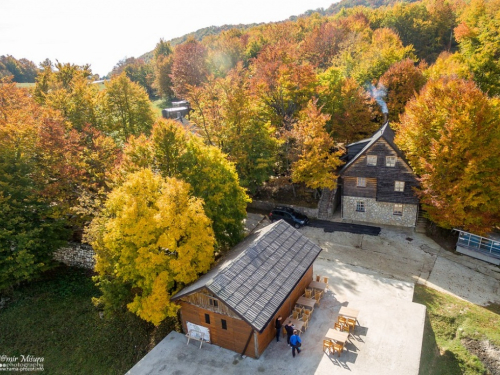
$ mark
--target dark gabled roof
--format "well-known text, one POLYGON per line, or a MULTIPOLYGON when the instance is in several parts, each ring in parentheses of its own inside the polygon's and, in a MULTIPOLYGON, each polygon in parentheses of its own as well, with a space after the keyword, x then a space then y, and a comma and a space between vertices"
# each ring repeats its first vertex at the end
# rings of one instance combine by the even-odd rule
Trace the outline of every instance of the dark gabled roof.
POLYGON ((369 139, 367 139, 348 145, 347 147, 353 146, 361 142, 368 142, 357 155, 349 161, 344 166, 340 171, 339 174, 341 174, 347 170, 351 165, 370 149, 373 144, 382 138, 387 141, 401 159, 408 165, 407 161, 404 155, 394 142, 395 133, 391 128, 388 121, 369 139))
POLYGON ((233 249, 219 264, 192 284, 186 287, 170 299, 175 300, 204 288, 210 291, 257 331, 262 332, 320 253, 322 249, 284 221, 280 220, 250 235, 233 249))

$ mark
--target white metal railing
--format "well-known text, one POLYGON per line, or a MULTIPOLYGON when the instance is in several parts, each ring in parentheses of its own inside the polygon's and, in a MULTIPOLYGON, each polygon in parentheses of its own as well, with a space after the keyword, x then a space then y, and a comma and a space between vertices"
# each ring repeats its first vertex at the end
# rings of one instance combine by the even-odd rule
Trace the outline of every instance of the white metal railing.
POLYGON ((459 233, 459 238, 457 244, 458 245, 465 247, 469 249, 490 255, 496 258, 500 258, 500 241, 495 240, 490 238, 484 237, 460 230, 456 229, 459 233))

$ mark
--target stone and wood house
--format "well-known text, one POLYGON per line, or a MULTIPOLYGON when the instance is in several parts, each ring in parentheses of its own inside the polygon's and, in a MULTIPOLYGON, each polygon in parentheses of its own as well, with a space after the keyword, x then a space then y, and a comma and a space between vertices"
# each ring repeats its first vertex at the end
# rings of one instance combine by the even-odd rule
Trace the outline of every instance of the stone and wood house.
POLYGON ((354 143, 347 146, 347 158, 346 163, 339 173, 339 185, 341 185, 341 199, 342 219, 380 224, 415 227, 418 217, 419 200, 413 189, 418 186, 418 179, 408 164, 402 152, 394 143, 394 132, 390 127, 388 121, 370 138, 354 143))
POLYGON ((282 220, 281 220, 251 234, 235 247, 215 267, 192 284, 179 291, 171 300, 181 304, 180 316, 184 332, 188 334, 192 330, 203 332, 211 343, 251 357, 258 358, 275 336, 275 319, 281 314, 284 319, 290 315, 296 301, 302 294, 313 278, 313 263, 322 249, 282 220))

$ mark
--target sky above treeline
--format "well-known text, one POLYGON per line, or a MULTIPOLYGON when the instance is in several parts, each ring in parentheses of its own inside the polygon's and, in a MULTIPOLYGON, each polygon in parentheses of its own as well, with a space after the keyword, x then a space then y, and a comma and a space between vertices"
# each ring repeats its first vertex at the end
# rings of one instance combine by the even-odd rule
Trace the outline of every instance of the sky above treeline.
POLYGON ((149 0, 87 0, 83 1, 69 0, 0 0, 0 55, 12 55, 17 59, 26 58, 38 64, 47 58, 61 62, 68 62, 80 65, 91 64, 92 71, 102 76, 107 74, 118 61, 126 57, 137 57, 153 49, 160 38, 169 40, 208 26, 221 26, 225 24, 246 24, 279 21, 284 20, 291 16, 301 14, 310 9, 328 8, 336 0, 256 0, 248 1, 220 0, 171 1, 149 0))

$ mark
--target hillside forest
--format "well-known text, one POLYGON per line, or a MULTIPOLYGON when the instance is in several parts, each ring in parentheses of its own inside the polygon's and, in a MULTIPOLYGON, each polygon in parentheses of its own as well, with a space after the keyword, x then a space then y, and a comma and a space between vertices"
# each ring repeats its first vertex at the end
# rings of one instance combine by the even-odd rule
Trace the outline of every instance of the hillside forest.
POLYGON ((0 61, 0 269, 0 291, 31 279, 53 266, 52 252, 71 238, 91 243, 97 253, 96 282, 103 295, 93 302, 108 312, 124 307, 155 325, 178 311, 168 298, 209 269, 215 258, 242 240, 246 205, 257 190, 276 177, 317 190, 334 188, 345 145, 370 137, 388 118, 397 142, 420 181, 419 198, 430 220, 445 228, 462 228, 482 235, 500 224, 500 0, 424 0, 410 3, 400 2, 373 8, 365 6, 344 7, 331 14, 312 12, 286 21, 220 30, 199 40, 191 36, 175 45, 161 39, 154 50, 140 58, 129 58, 117 63, 101 90, 90 67, 46 60, 38 67, 26 60, 3 55, 0 61), (191 105, 190 127, 155 116, 150 101, 159 97, 166 101, 187 100, 191 105), (15 84, 35 79, 36 84, 28 90, 15 84))

